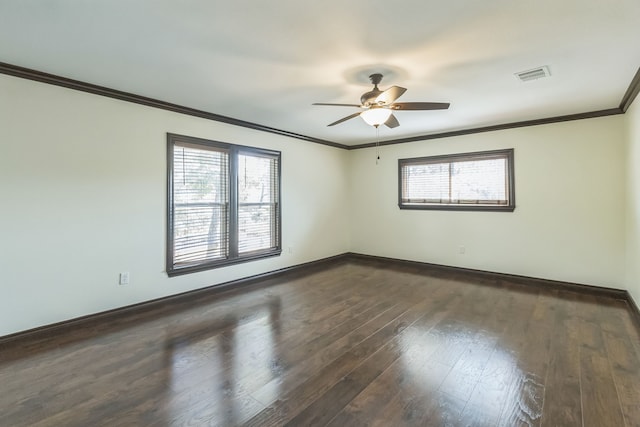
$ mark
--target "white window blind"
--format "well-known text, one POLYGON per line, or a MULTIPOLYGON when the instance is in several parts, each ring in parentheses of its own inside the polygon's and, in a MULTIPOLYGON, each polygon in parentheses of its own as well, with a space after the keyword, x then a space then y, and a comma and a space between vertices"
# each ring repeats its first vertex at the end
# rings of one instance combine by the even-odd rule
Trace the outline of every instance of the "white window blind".
POLYGON ((174 265, 187 265, 225 258, 228 256, 229 197, 228 172, 228 151, 211 147, 195 146, 184 143, 177 143, 174 149, 173 167, 173 195, 174 265))
POLYGON ((410 159, 400 159, 399 164, 399 204, 401 208, 426 209, 449 209, 514 210, 513 167, 513 149, 487 152, 471 153, 410 159))
POLYGON ((277 216, 278 210, 278 158, 246 154, 239 154, 238 159, 238 253, 246 253, 276 247, 278 232, 277 216))

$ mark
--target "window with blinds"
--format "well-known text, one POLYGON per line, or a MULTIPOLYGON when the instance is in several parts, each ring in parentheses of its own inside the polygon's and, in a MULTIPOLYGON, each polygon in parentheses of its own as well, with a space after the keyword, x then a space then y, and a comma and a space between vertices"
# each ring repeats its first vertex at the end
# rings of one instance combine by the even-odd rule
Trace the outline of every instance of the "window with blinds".
POLYGON ((399 160, 399 208, 406 209, 486 210, 511 211, 515 209, 514 177, 513 172, 513 149, 427 157, 399 160))
POLYGON ((167 272, 170 276, 203 270, 264 257, 281 254, 280 237, 280 153, 273 151, 216 142, 178 135, 168 134, 168 189, 167 272))

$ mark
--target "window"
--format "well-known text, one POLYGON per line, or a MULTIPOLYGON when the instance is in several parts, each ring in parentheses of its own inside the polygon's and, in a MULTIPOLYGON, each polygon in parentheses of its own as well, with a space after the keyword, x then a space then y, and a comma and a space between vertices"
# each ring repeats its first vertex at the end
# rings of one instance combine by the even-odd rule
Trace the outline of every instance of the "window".
POLYGON ((167 273, 172 276, 281 254, 280 176, 280 152, 235 145, 172 134, 168 134, 168 210, 167 233, 167 273))
POLYGON ((474 210, 489 211, 514 211, 515 205, 513 163, 513 149, 500 150, 399 160, 399 208, 404 209, 474 210))

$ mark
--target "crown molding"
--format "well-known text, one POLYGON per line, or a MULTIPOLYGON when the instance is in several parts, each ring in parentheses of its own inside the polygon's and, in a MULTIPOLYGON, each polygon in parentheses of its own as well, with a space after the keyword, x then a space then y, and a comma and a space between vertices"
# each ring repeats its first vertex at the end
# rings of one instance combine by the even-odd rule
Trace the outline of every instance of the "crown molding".
POLYGON ((6 63, 0 62, 0 73, 26 79, 63 87, 102 96, 187 115, 270 133, 276 134, 301 140, 334 147, 344 149, 348 146, 334 142, 308 136, 229 117, 159 100, 80 81, 43 72, 6 63))
MULTIPOLYGON (((348 145, 258 124, 159 100, 51 74, 6 63, 0 62, 0 73, 26 79, 54 85, 147 106, 251 129, 266 132, 310 142, 342 149, 351 150, 375 147, 377 143, 370 143, 354 145, 348 145)), ((509 129, 578 120, 615 115, 624 114, 640 92, 640 67, 629 85, 621 101, 619 107, 588 112, 538 119, 501 124, 453 131, 380 141, 377 145, 382 146, 414 142, 509 129)))
POLYGON ((382 146, 399 144, 436 139, 465 135, 487 132, 540 125, 577 120, 623 114, 623 111, 619 108, 614 108, 610 109, 560 116, 502 124, 483 127, 466 129, 439 133, 422 135, 391 140, 381 141, 378 144, 374 143, 369 143, 350 146, 347 148, 350 150, 374 147, 377 145, 382 146))
POLYGON ((623 97, 619 108, 625 113, 630 106, 634 101, 636 97, 640 91, 640 67, 636 73, 623 97))
MULTIPOLYGON (((433 134, 429 134, 383 141, 380 141, 377 145, 382 146, 413 142, 479 133, 517 128, 577 120, 608 116, 613 115, 624 114, 633 102, 640 91, 640 67, 634 76, 622 98, 620 105, 616 108, 607 109, 561 116, 494 125, 433 134)), ((350 150, 375 147, 377 143, 368 143, 350 146, 347 148, 350 150)))

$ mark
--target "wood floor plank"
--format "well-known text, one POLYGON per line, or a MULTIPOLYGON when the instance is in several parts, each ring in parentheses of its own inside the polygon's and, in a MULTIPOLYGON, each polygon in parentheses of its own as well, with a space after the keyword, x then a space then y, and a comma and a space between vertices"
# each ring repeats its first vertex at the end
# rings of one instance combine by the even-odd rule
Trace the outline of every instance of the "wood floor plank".
POLYGON ((557 299, 552 295, 538 294, 534 309, 525 332, 526 339, 518 350, 518 366, 520 374, 517 381, 512 384, 513 397, 509 399, 503 408, 499 424, 504 426, 519 425, 537 426, 541 423, 544 401, 545 384, 550 359, 552 335, 555 327, 554 318, 557 299))
MULTIPOLYGON (((344 407, 387 370, 399 358, 408 353, 414 342, 422 340, 420 335, 427 335, 449 312, 436 305, 433 311, 428 311, 425 306, 425 314, 395 336, 386 345, 356 368, 337 383, 288 423, 290 425, 324 425, 332 419, 334 411, 344 407)), ((454 300, 461 300, 450 293, 447 297, 449 304, 454 300)))
POLYGON ((583 415, 583 427, 605 427, 624 426, 624 421, 609 363, 606 357, 602 356, 599 352, 592 349, 585 345, 581 349, 580 361, 581 373, 581 388, 583 415))
POLYGON ((613 302, 609 304, 600 306, 600 323, 603 333, 606 351, 624 418, 626 427, 640 427, 640 401, 638 397, 640 393, 640 360, 636 349, 638 342, 635 335, 629 335, 626 323, 632 320, 626 302, 613 302))
POLYGON ((527 340, 526 334, 527 326, 533 314, 537 300, 537 294, 529 292, 520 292, 516 289, 507 295, 507 303, 502 315, 507 318, 491 355, 486 363, 469 399, 467 404, 479 409, 484 416, 493 419, 499 419, 508 406, 519 396, 519 391, 524 380, 522 372, 518 364, 518 359, 527 340))
POLYGON ((35 334, 0 343, 0 427, 46 426, 195 425, 230 426, 235 425, 426 426, 640 426, 640 332, 625 303, 611 298, 518 283, 509 279, 408 266, 352 262, 266 281, 259 285, 141 307, 108 322, 91 318, 76 329, 66 328, 50 334, 35 334))
POLYGON ((465 402, 455 397, 437 391, 426 395, 417 395, 408 400, 401 401, 397 399, 391 401, 383 414, 370 425, 375 427, 398 426, 442 426, 446 427, 459 425, 459 418, 465 406, 465 402))
POLYGON ((362 341, 342 356, 320 370, 301 385, 286 392, 274 403, 262 413, 252 419, 247 425, 279 425, 287 422, 325 393, 335 384, 397 335, 401 331, 425 315, 429 310, 437 307, 442 303, 452 299, 456 295, 446 292, 439 295, 435 292, 432 299, 426 299, 408 304, 406 311, 362 341))
POLYGON ((609 332, 605 332, 605 341, 607 348, 607 352, 616 389, 625 421, 625 425, 629 427, 640 427, 640 362, 635 356, 635 354, 629 341, 613 335, 609 332))
POLYGON ((321 396, 285 424, 290 427, 303 425, 308 426, 324 426, 334 417, 335 411, 344 407, 402 355, 402 346, 394 339, 392 342, 383 347, 335 384, 321 396))
POLYGON ((424 354, 425 359, 419 359, 412 357, 408 357, 404 354, 377 378, 373 381, 341 411, 332 419, 328 425, 338 427, 352 425, 370 425, 384 413, 392 412, 394 408, 388 406, 391 402, 401 410, 408 402, 436 392, 451 368, 450 366, 428 361, 428 354, 424 354), (399 403, 394 403, 395 398, 399 403))
MULTIPOLYGON (((460 321, 464 323, 468 322, 475 325, 474 333, 468 335, 467 339, 458 341, 463 345, 463 351, 458 359, 452 358, 455 364, 441 385, 439 391, 458 398, 466 403, 471 397, 478 383, 502 333, 506 324, 501 321, 499 314, 508 308, 509 300, 505 294, 495 292, 495 288, 481 288, 484 292, 472 296, 473 308, 467 311, 467 316, 460 321)), ((458 319, 457 315, 453 317, 458 319)))
POLYGON ((602 326, 602 318, 599 303, 595 297, 587 295, 581 295, 576 298, 576 315, 580 320, 578 327, 578 334, 580 342, 580 375, 583 418, 583 426, 624 426, 624 420, 606 348, 602 326))
POLYGON ((332 363, 347 352, 351 350, 379 330, 400 316, 407 310, 405 305, 397 304, 341 337, 321 350, 301 358, 299 362, 285 370, 282 374, 252 392, 252 396, 264 404, 268 405, 278 400, 284 390, 290 390, 299 386, 311 376, 318 373, 322 368, 332 363))
POLYGON ((582 412, 580 374, 580 357, 579 322, 574 315, 576 305, 571 301, 564 301, 564 303, 559 303, 556 312, 554 322, 556 326, 553 331, 551 345, 551 353, 545 387, 544 403, 541 421, 541 426, 582 426, 582 412))
MULTIPOLYGON (((498 294, 492 293, 494 289, 478 287, 459 304, 449 304, 446 317, 455 312, 460 314, 437 323, 430 331, 415 332, 411 337, 412 345, 403 351, 403 357, 368 387, 355 399, 332 421, 332 425, 371 424, 380 410, 387 412, 398 412, 397 417, 407 420, 423 419, 429 411, 429 405, 417 406, 417 402, 428 402, 441 386, 448 373, 453 370, 452 365, 456 365, 462 374, 470 375, 475 371, 479 375, 477 363, 482 363, 481 351, 487 354, 483 359, 487 360, 495 341, 491 333, 482 329, 480 333, 469 334, 464 322, 474 323, 480 328, 486 326, 490 329, 495 326, 496 319, 494 315, 502 305, 506 303, 506 297, 501 302, 498 294), (396 400, 384 392, 388 389, 402 391, 396 400), (391 388, 385 383, 385 375, 396 379, 391 388), (464 303, 466 301, 473 301, 472 305, 464 303), (423 414, 417 409, 424 408, 423 414), (386 402, 392 402, 389 408, 386 402)), ((453 380, 448 389, 455 392, 463 386, 453 380)), ((464 404, 465 400, 455 399, 464 404)))

